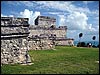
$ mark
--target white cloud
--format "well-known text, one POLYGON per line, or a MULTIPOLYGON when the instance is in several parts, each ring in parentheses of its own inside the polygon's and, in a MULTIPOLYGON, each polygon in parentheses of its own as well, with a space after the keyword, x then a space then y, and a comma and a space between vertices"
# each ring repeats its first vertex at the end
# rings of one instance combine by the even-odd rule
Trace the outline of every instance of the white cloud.
POLYGON ((27 9, 26 9, 22 12, 20 12, 20 16, 25 18, 29 18, 29 24, 34 25, 34 21, 36 18, 36 17, 40 15, 40 12, 38 11, 36 11, 33 13, 34 12, 27 9))
POLYGON ((57 16, 62 15, 69 15, 69 13, 67 12, 44 12, 44 13, 48 14, 59 15, 57 16))
POLYGON ((9 17, 14 17, 14 15, 9 15, 9 17))
POLYGON ((65 24, 66 26, 67 24, 68 28, 74 30, 74 29, 77 30, 77 29, 81 30, 85 30, 87 27, 87 21, 88 19, 87 15, 86 15, 83 13, 77 12, 75 12, 67 16, 65 24))
POLYGON ((51 14, 58 15, 61 13, 59 12, 47 12, 47 14, 51 14))
POLYGON ((45 7, 48 8, 58 9, 64 11, 69 10, 69 5, 73 2, 69 1, 66 2, 62 1, 36 1, 36 3, 41 5, 41 9, 45 7))
POLYGON ((86 4, 91 3, 95 1, 84 1, 82 2, 86 4))
POLYGON ((19 2, 21 1, 7 1, 8 4, 17 6, 22 4, 19 2))
MULTIPOLYGON (((76 34, 77 33, 81 33, 77 31, 80 31, 87 35, 98 35, 99 33, 99 26, 97 26, 97 25, 93 27, 93 25, 92 24, 88 24, 87 22, 88 18, 86 14, 85 13, 75 12, 73 13, 71 13, 71 14, 67 16, 63 15, 59 15, 59 19, 60 17, 59 21, 59 25, 63 26, 61 25, 63 25, 67 26, 68 30, 69 31, 70 31, 68 34, 69 37, 70 35, 70 33, 76 34)), ((71 36, 73 36, 72 34, 71 36)))
MULTIPOLYGON (((79 6, 81 7, 75 5, 72 1, 19 1, 11 2, 13 1, 9 2, 10 3, 14 5, 22 5, 27 6, 24 8, 28 7, 28 9, 23 10, 25 11, 20 12, 20 16, 22 17, 26 17, 29 18, 29 23, 33 25, 34 23, 35 18, 39 15, 41 14, 39 13, 41 12, 37 11, 34 12, 29 10, 30 8, 32 11, 32 7, 35 10, 35 9, 39 10, 43 10, 44 12, 42 13, 50 12, 46 14, 49 15, 47 14, 51 15, 50 14, 56 15, 59 19, 57 19, 59 23, 59 25, 66 25, 68 28, 69 33, 68 33, 70 37, 75 37, 75 38, 77 37, 72 34, 76 34, 82 32, 87 35, 99 35, 99 16, 98 18, 99 14, 99 10, 98 9, 94 10, 90 9, 92 10, 90 10, 88 5, 85 4, 91 3, 94 1, 83 1, 83 2, 85 6, 83 7, 79 6)), ((1 16, 5 16, 7 15, 2 15, 1 13, 1 16)), ((97 9, 99 7, 98 5, 97 9)))
POLYGON ((22 4, 28 7, 33 7, 34 3, 33 5, 32 1, 7 1, 8 4, 14 5, 19 6, 17 5, 22 5, 22 4))
MULTIPOLYGON (((29 18, 29 23, 30 25, 34 25, 34 21, 40 14, 40 12, 38 11, 36 11, 33 13, 34 12, 27 9, 23 10, 25 11, 20 12, 20 14, 15 17, 18 17, 29 18)), ((1 14, 1 17, 14 17, 14 15, 7 15, 1 14)))
POLYGON ((1 17, 14 17, 14 15, 7 15, 1 14, 1 17))
POLYGON ((57 10, 69 12, 69 13, 78 12, 90 13, 91 12, 87 7, 83 8, 84 7, 78 7, 73 4, 72 5, 73 1, 38 1, 36 2, 35 0, 35 3, 40 4, 40 9, 46 8, 50 9, 49 8, 57 9, 57 10))
POLYGON ((35 5, 31 2, 33 1, 20 1, 19 3, 23 4, 28 7, 33 7, 35 5))
POLYGON ((7 17, 7 15, 5 15, 1 14, 1 17, 7 17))
MULTIPOLYGON (((49 10, 51 8, 56 9, 61 11, 65 11, 70 13, 77 12, 82 12, 86 14, 90 14, 93 12, 91 11, 90 10, 90 9, 86 7, 85 8, 81 7, 78 7, 71 3, 75 2, 73 1, 13 1, 15 2, 11 1, 8 1, 8 3, 15 5, 24 5, 30 8, 40 9, 44 9, 49 10)), ((92 1, 82 1, 85 3, 90 3, 94 1, 92 1)))
POLYGON ((92 27, 94 26, 91 24, 89 24, 89 25, 85 31, 84 32, 85 34, 90 35, 99 35, 99 26, 92 27))
POLYGON ((59 25, 61 26, 65 26, 66 17, 63 15, 58 15, 59 17, 59 25))

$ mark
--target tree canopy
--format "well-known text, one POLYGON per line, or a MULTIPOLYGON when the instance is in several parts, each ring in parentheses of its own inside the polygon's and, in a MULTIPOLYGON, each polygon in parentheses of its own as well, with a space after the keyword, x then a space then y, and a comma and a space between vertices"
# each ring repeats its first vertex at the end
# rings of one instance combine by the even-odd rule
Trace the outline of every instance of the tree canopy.
POLYGON ((83 33, 80 33, 79 36, 80 39, 83 35, 83 33))
POLYGON ((93 36, 92 39, 95 40, 96 38, 96 36, 93 36))

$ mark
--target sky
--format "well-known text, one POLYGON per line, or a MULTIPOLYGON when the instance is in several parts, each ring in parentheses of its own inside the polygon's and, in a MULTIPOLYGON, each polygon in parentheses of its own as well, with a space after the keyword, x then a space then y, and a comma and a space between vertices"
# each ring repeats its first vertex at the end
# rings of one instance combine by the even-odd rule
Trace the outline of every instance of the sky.
POLYGON ((37 16, 41 15, 44 16, 48 16, 56 18, 56 24, 57 28, 59 26, 67 26, 68 29, 67 30, 66 34, 67 38, 72 38, 76 41, 80 40, 79 39, 79 33, 83 33, 83 35, 81 39, 81 41, 93 41, 92 38, 93 36, 97 36, 96 37, 95 41, 99 41, 99 1, 1 1, 1 17, 18 17, 29 18, 29 23, 30 25, 34 25, 34 21, 37 17, 37 16))

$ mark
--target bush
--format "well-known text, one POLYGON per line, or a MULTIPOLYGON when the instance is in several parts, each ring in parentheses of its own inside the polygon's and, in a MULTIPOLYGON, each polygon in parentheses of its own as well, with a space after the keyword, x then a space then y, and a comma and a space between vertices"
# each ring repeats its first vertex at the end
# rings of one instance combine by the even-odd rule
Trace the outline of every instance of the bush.
POLYGON ((86 46, 85 42, 79 42, 77 45, 77 47, 86 47, 86 46))
POLYGON ((88 47, 92 47, 92 43, 91 42, 87 43, 86 47, 87 46, 88 47), (91 45, 90 46, 90 44, 91 44, 91 45))

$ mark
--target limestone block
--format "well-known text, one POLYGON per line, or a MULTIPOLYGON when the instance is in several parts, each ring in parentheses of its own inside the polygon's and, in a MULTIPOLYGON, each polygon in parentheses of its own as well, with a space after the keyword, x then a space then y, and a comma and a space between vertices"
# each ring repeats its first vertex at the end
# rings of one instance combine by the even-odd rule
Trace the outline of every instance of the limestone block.
POLYGON ((3 64, 8 64, 7 59, 2 59, 1 62, 3 64))
POLYGON ((20 55, 18 56, 20 61, 22 62, 25 61, 25 56, 24 55, 20 55))

